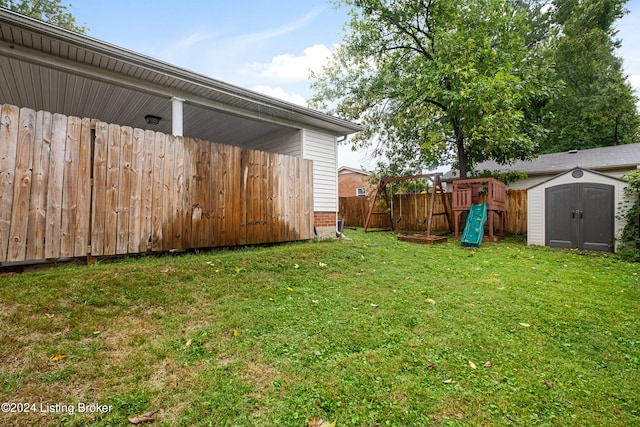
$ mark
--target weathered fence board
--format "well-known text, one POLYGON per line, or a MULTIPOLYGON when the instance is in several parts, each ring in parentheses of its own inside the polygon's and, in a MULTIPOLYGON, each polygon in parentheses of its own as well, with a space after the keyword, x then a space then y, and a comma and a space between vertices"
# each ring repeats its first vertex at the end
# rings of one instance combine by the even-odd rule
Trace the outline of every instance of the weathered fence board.
POLYGON ((81 127, 81 119, 73 117, 68 117, 67 122, 63 175, 62 209, 61 212, 61 241, 60 254, 65 257, 74 256, 75 250, 75 240, 77 221, 78 193, 79 154, 81 127))
POLYGON ((36 116, 35 111, 26 109, 20 109, 19 128, 13 197, 13 206, 12 210, 7 259, 9 261, 23 260, 26 252, 26 235, 28 224, 28 214, 32 175, 32 165, 33 159, 32 154, 34 149, 35 137, 34 127, 35 127, 36 116))
POLYGON ((121 255, 153 251, 274 242, 313 238, 313 176, 311 161, 278 154, 263 152, 73 117, 0 105, 0 263, 68 257, 121 255))
POLYGON ((53 114, 48 186, 47 191, 47 203, 45 237, 45 258, 58 258, 63 256, 61 251, 62 229, 62 213, 64 174, 64 162, 67 127, 67 117, 59 114, 53 114))
MULTIPOLYGON (((194 143, 196 163, 195 164, 195 174, 193 178, 195 205, 194 212, 191 216, 191 225, 197 246, 201 246, 216 245, 213 237, 217 229, 214 225, 215 220, 214 215, 216 205, 211 192, 208 190, 219 188, 219 181, 213 173, 216 170, 211 168, 211 163, 214 152, 217 152, 217 147, 211 145, 203 141, 194 143), (211 183, 211 188, 206 186, 211 183)), ((215 166, 224 171, 226 167, 221 158, 215 166)))
POLYGON ((20 111, 17 106, 3 105, 0 111, 0 218, 0 262, 7 260, 7 255, 10 233, 12 208, 13 206, 14 185, 19 125, 19 119, 20 111))
POLYGON ((29 236, 29 240, 26 253, 26 259, 44 259, 45 232, 46 220, 46 206, 50 157, 50 144, 52 125, 52 113, 39 111, 37 114, 35 132, 31 193, 29 211, 27 235, 29 236))
MULTIPOLYGON (((394 224, 396 229, 411 231, 422 231, 426 229, 425 219, 427 218, 428 208, 431 194, 394 194, 393 199, 393 217, 400 222, 394 224)), ((505 224, 505 234, 525 234, 527 230, 527 190, 507 190, 505 224)), ((369 207, 369 199, 365 197, 339 197, 339 218, 344 219, 346 226, 363 226, 369 207)), ((390 228, 391 224, 388 213, 381 206, 375 208, 370 224, 370 228, 390 228)), ((436 215, 433 219, 432 232, 443 232, 448 231, 448 225, 444 215, 436 215)), ((445 211, 439 197, 437 197, 434 211, 435 215, 445 211)), ((451 193, 446 193, 445 197, 449 213, 452 214, 451 203, 451 193)), ((483 195, 480 195, 480 202, 483 202, 483 195)), ((454 215, 450 215, 452 222, 454 215)))
POLYGON ((154 251, 162 251, 163 215, 163 194, 164 172, 165 142, 166 136, 156 132, 154 142, 153 180, 152 189, 152 233, 150 237, 151 241, 151 249, 154 251))
MULTIPOLYGON (((104 246, 103 251, 98 255, 109 255, 116 254, 118 227, 118 200, 120 168, 120 154, 121 150, 120 139, 120 127, 111 123, 108 127, 107 139, 107 164, 106 183, 104 183, 105 198, 106 202, 105 211, 106 215, 102 231, 94 230, 94 234, 100 232, 104 235, 104 246)), ((94 191, 101 193, 103 183, 98 181, 94 180, 94 191)))
POLYGON ((131 150, 132 149, 130 184, 131 197, 129 203, 129 213, 132 220, 127 239, 128 244, 127 253, 134 253, 138 252, 140 247, 141 233, 143 221, 141 214, 142 210, 143 181, 144 145, 144 131, 140 129, 133 130, 131 150))
MULTIPOLYGON (((95 185, 92 193, 91 224, 91 253, 96 256, 100 256, 104 254, 104 226, 106 218, 106 191, 95 191, 95 185)), ((107 164, 108 124, 101 122, 96 123, 94 146, 94 168, 93 182, 105 182, 107 178, 107 164)))
POLYGON ((138 242, 132 242, 133 246, 130 251, 131 253, 142 252, 146 252, 151 241, 153 218, 152 208, 153 202, 153 171, 155 151, 155 133, 146 129, 144 132, 143 149, 144 157, 142 167, 142 182, 140 228, 140 234, 138 242), (137 252, 136 249, 136 243, 137 243, 137 252))
POLYGON ((120 129, 119 141, 120 139, 120 156, 118 164, 118 193, 116 205, 117 220, 116 247, 116 254, 126 254, 128 250, 128 242, 130 227, 130 204, 132 196, 131 191, 131 167, 133 147, 133 128, 123 126, 120 129))
POLYGON ((173 171, 175 142, 173 136, 166 135, 164 139, 164 150, 163 167, 164 171, 162 189, 164 202, 162 208, 162 244, 161 249, 164 251, 170 250, 173 242, 173 217, 172 213, 173 193, 173 182, 174 178, 173 171))
POLYGON ((88 251, 88 243, 90 239, 91 195, 92 143, 91 119, 85 118, 81 121, 80 138, 80 144, 78 153, 79 159, 77 185, 78 189, 77 196, 77 209, 75 233, 74 252, 73 256, 78 257, 86 255, 88 251))

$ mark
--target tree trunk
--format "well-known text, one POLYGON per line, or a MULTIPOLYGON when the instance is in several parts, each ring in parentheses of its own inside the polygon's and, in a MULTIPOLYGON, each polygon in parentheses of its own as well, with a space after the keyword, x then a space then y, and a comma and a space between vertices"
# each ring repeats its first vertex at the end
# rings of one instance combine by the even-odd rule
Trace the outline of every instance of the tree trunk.
POLYGON ((467 179, 467 166, 468 165, 467 156, 464 145, 464 134, 458 119, 454 119, 453 122, 454 133, 456 138, 456 143, 458 162, 460 179, 467 179))

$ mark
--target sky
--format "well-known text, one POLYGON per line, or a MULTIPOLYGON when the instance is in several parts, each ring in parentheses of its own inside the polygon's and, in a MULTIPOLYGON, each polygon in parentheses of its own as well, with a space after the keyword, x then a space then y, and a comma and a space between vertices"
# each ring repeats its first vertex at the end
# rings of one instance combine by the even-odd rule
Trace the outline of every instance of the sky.
MULTIPOLYGON (((80 24, 87 26, 89 36, 222 81, 305 106, 312 93, 310 86, 310 70, 319 71, 340 40, 348 15, 347 9, 337 9, 327 0, 181 0, 111 0, 105 3, 92 0, 71 0, 70 10, 80 24)), ((632 0, 627 3, 628 14, 617 23, 618 37, 623 43, 617 54, 623 58, 625 72, 640 98, 640 0, 632 0)), ((340 146, 338 152, 338 165, 370 170, 375 168, 375 161, 362 152, 354 152, 347 146, 340 146)))

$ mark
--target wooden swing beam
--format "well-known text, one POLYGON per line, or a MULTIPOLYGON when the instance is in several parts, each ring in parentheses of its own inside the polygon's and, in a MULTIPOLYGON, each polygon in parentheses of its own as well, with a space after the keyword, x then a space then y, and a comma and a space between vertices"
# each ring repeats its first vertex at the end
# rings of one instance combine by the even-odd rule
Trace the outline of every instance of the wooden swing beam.
POLYGON ((439 193, 445 212, 450 231, 452 227, 451 221, 442 185, 441 179, 442 173, 435 173, 431 174, 423 174, 407 176, 386 178, 381 178, 375 190, 373 198, 371 199, 369 211, 364 226, 364 231, 367 232, 369 228, 369 224, 379 195, 382 193, 384 202, 389 213, 389 218, 391 226, 391 230, 395 229, 392 218, 391 205, 387 189, 387 185, 394 182, 419 179, 428 179, 432 184, 433 190, 433 194, 430 199, 429 214, 428 212, 427 223, 426 236, 430 238, 431 234, 433 214, 435 203, 436 194, 439 193))

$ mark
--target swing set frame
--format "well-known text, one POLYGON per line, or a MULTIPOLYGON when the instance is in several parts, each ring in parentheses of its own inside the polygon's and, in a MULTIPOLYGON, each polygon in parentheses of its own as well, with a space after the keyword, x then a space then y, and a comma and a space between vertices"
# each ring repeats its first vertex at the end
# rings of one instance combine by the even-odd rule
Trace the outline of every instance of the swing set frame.
MULTIPOLYGON (((431 241, 437 239, 442 236, 431 236, 432 222, 434 211, 436 195, 439 194, 445 211, 434 215, 445 214, 449 226, 449 230, 452 231, 452 225, 441 179, 443 173, 434 173, 432 174, 423 174, 407 176, 384 178, 380 179, 371 199, 369 210, 364 226, 364 231, 368 233, 371 218, 374 213, 376 203, 379 197, 381 197, 389 214, 390 229, 380 230, 378 231, 388 231, 395 230, 395 224, 401 221, 401 217, 394 221, 392 208, 394 203, 390 198, 387 189, 390 183, 402 181, 421 179, 426 179, 430 182, 433 189, 432 197, 430 199, 427 219, 422 223, 427 222, 426 235, 426 239, 431 241)), ((419 238, 414 236, 421 236, 424 241, 425 235, 409 235, 417 239, 419 238)))

